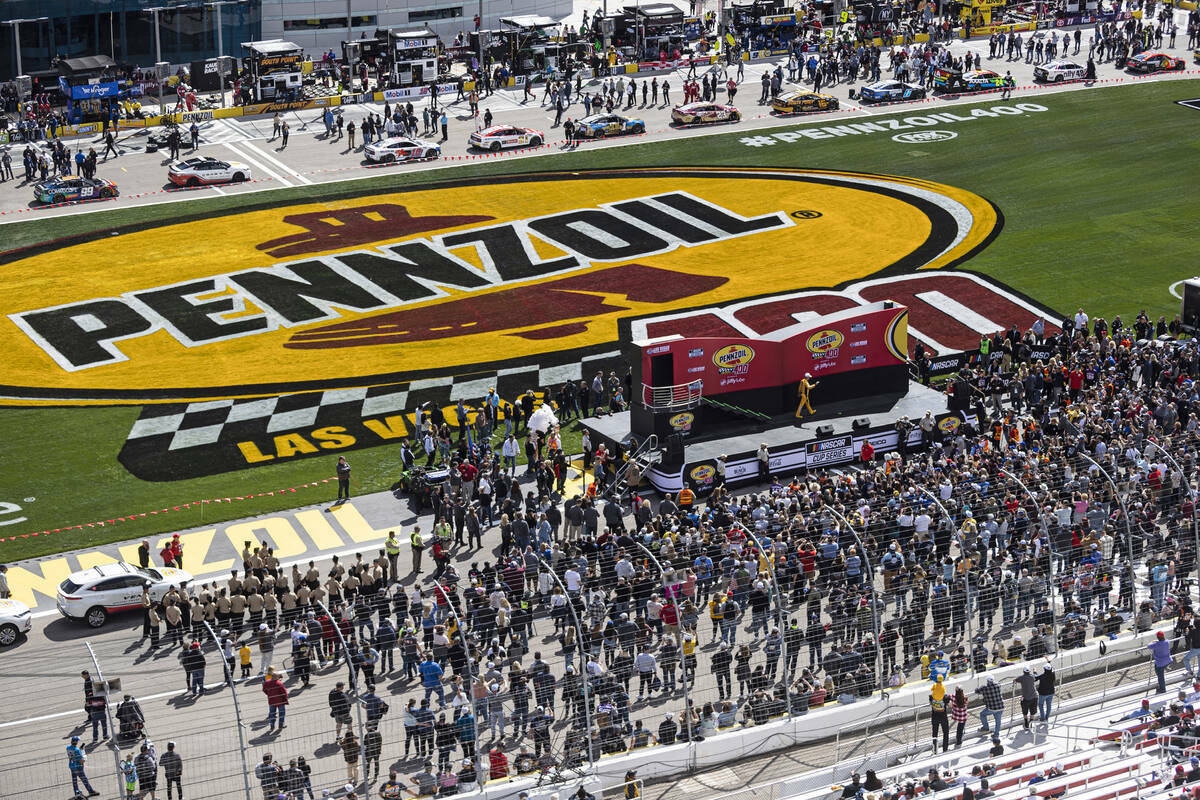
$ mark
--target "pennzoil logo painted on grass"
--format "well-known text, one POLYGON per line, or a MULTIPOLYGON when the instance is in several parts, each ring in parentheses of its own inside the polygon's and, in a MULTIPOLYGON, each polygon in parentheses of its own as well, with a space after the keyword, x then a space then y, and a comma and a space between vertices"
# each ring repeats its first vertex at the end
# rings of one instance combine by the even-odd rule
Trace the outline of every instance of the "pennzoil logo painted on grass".
POLYGON ((178 401, 278 395, 306 391, 343 391, 537 364, 551 354, 581 357, 613 350, 631 320, 864 278, 956 263, 984 244, 997 228, 998 214, 988 201, 962 190, 921 180, 836 171, 673 168, 520 175, 424 185, 398 193, 279 208, 262 208, 85 238, 9 254, 4 267, 10 290, 0 301, 1 394, 18 402, 178 401), (796 227, 792 210, 818 208, 823 216, 796 227), (180 258, 180 242, 196 242, 193 257, 180 258))

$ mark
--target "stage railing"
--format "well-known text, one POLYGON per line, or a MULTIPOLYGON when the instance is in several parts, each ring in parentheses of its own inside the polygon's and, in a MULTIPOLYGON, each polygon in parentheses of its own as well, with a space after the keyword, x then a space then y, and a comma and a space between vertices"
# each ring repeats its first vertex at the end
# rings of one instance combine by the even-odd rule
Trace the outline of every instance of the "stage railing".
POLYGON ((699 404, 702 394, 703 385, 701 381, 694 381, 689 383, 670 386, 651 386, 647 384, 642 384, 642 404, 651 411, 665 411, 689 409, 699 404))

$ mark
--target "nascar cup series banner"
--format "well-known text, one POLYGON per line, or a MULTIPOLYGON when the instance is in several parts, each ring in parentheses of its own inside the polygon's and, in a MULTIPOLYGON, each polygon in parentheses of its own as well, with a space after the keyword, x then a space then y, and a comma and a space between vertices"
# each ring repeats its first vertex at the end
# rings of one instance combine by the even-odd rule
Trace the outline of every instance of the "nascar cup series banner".
MULTIPOLYGON (((910 309, 910 331, 934 351, 966 350, 980 334, 961 320, 992 316, 1003 325, 1049 315, 978 277, 946 271, 986 245, 1000 228, 1000 214, 990 202, 968 191, 917 179, 825 170, 658 168, 526 174, 434 182, 387 194, 370 193, 286 206, 268 202, 216 216, 197 215, 84 236, 3 255, 8 290, 0 300, 0 395, 10 404, 123 404, 143 407, 119 458, 139 478, 172 480, 393 443, 410 434, 415 408, 429 402, 452 411, 458 400, 473 406, 494 386, 503 399, 622 366, 619 343, 677 332, 743 340, 795 323, 797 313, 830 313, 891 298, 910 309), (925 274, 936 279, 939 295, 999 303, 968 317, 929 298, 925 274)), ((856 331, 831 330, 812 350, 849 358, 856 331)))

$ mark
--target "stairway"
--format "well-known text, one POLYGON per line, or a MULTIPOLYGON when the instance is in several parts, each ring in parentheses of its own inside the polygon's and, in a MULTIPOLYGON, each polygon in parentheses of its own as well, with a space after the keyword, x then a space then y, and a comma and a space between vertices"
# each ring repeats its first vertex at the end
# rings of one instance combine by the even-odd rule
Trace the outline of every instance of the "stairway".
POLYGON ((661 461, 663 454, 658 445, 658 439, 656 435, 651 435, 641 443, 637 450, 629 456, 625 463, 620 467, 613 481, 603 494, 608 498, 621 498, 628 488, 628 469, 635 464, 640 474, 644 474, 650 466, 661 461))

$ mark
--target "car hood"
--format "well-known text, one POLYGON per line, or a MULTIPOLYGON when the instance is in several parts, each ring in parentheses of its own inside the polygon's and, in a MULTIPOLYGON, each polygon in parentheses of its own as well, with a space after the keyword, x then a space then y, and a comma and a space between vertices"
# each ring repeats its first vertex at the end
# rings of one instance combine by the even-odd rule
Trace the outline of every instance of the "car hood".
POLYGON ((7 616, 18 616, 29 612, 30 608, 25 603, 10 599, 0 599, 0 615, 7 616))

